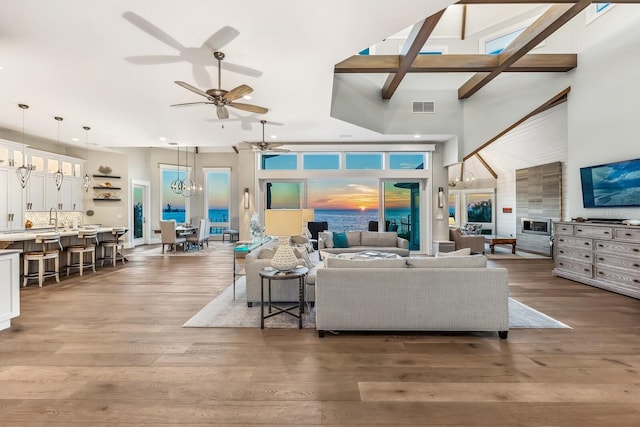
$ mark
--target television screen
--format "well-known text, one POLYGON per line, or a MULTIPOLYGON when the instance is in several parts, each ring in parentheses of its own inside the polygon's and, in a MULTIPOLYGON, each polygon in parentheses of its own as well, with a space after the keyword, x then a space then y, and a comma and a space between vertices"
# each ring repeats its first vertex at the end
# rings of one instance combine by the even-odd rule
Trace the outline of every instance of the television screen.
POLYGON ((585 208, 631 207, 636 207, 640 206, 640 159, 630 160, 588 167, 584 167, 580 169, 583 200, 583 204, 585 208))

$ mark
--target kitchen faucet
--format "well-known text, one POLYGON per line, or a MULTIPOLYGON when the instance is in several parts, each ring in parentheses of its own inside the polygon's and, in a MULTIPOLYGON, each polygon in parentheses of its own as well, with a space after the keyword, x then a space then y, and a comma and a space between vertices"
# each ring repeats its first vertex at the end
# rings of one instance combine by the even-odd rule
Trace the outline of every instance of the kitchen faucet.
POLYGON ((54 207, 53 206, 50 210, 49 226, 50 225, 55 225, 54 231, 57 232, 58 230, 58 210, 54 207), (55 213, 55 218, 53 215, 54 211, 55 213))

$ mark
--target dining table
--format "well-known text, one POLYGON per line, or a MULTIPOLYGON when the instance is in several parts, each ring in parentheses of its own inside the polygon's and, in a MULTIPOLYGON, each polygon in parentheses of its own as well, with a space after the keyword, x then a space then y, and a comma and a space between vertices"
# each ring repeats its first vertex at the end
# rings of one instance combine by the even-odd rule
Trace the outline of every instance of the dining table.
POLYGON ((175 229, 176 231, 176 236, 179 237, 187 237, 187 236, 195 234, 197 231, 197 227, 195 226, 185 224, 183 225, 176 225, 175 229))

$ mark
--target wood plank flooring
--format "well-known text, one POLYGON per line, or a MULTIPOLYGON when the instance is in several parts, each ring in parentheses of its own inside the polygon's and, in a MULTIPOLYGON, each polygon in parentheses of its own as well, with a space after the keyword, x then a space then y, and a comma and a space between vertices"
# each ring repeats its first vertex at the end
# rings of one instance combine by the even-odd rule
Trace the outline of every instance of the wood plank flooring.
POLYGON ((350 426, 640 426, 640 301, 551 276, 552 260, 491 260, 489 264, 509 268, 511 296, 571 326, 574 329, 512 329, 506 342, 491 334, 338 334, 319 339, 314 330, 282 329, 182 328, 182 324, 232 282, 232 243, 211 242, 206 254, 152 256, 148 246, 129 251, 129 263, 65 278, 58 284, 48 279, 42 289, 33 284, 21 290, 22 315, 14 320, 11 329, 0 332, 0 426, 170 426, 350 426))

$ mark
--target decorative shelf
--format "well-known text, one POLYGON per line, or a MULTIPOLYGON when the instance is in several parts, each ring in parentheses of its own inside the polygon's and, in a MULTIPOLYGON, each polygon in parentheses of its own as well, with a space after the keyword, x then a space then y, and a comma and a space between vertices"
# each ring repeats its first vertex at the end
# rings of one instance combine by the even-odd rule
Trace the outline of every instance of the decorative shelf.
POLYGON ((98 186, 94 186, 93 189, 98 190, 121 190, 121 188, 119 187, 110 187, 98 186))
POLYGON ((112 198, 95 198, 92 200, 97 201, 121 201, 121 199, 119 198, 116 199, 112 198))
POLYGON ((118 179, 122 178, 120 176, 108 175, 96 174, 91 175, 95 178, 105 178, 118 179))

